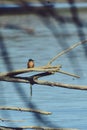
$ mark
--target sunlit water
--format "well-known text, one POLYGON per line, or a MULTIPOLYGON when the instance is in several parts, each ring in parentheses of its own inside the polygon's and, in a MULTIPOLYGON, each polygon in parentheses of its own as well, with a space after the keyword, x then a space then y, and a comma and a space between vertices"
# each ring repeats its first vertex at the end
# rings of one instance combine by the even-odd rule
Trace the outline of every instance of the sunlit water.
MULTIPOLYGON (((58 87, 53 87, 37 85, 33 85, 33 95, 30 99, 30 93, 29 84, 17 83, 10 83, 2 81, 0 83, 0 106, 5 106, 22 107, 26 108, 28 107, 42 110, 52 112, 52 114, 48 116, 46 115, 36 115, 33 113, 28 112, 24 112, 10 111, 0 110, 0 118, 2 118, 10 120, 14 120, 16 122, 4 121, 5 122, 0 121, 0 125, 5 126, 11 126, 15 127, 24 126, 42 126, 57 127, 74 128, 78 128, 82 130, 87 130, 87 92, 85 91, 71 89, 67 89, 58 87)), ((12 16, 0 16, 0 23, 8 23, 10 24, 33 28, 36 34, 29 34, 22 30, 11 29, 2 27, 0 27, 0 34, 2 38, 0 42, 0 47, 3 43, 4 48, 0 48, 0 68, 0 72, 6 72, 11 70, 22 69, 27 67, 27 62, 29 58, 35 59, 35 66, 39 66, 47 64, 49 60, 55 56, 58 53, 77 42, 79 42, 82 37, 78 37, 78 30, 80 30, 84 35, 87 39, 87 32, 86 27, 81 28, 77 28, 75 24, 71 23, 61 23, 50 17, 48 22, 46 18, 44 18, 34 15, 16 15, 12 16), (2 57, 2 53, 7 54, 2 57), (8 64, 5 62, 8 61, 8 64)), ((44 78, 43 79, 50 81, 54 81, 64 83, 76 84, 83 85, 87 85, 87 60, 86 51, 87 45, 83 46, 81 45, 72 51, 62 56, 55 61, 53 65, 62 64, 62 70, 80 75, 82 77, 78 79, 58 73, 44 78)), ((87 15, 86 17, 85 13, 81 20, 85 22, 87 19, 87 15)), ((31 72, 33 73, 22 75, 25 76, 31 75, 37 73, 31 72)))

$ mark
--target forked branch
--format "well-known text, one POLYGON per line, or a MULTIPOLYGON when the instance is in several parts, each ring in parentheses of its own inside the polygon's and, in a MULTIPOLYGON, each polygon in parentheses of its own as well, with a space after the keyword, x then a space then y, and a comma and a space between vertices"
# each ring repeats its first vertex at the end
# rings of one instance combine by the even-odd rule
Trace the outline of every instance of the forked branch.
POLYGON ((78 78, 80 78, 80 76, 78 76, 78 75, 63 71, 61 69, 62 66, 60 65, 53 66, 51 65, 53 61, 57 59, 59 57, 73 49, 78 46, 82 44, 87 43, 87 40, 84 40, 84 41, 74 44, 74 45, 58 54, 49 61, 46 65, 32 68, 26 69, 17 70, 5 73, 0 73, 0 79, 1 81, 16 82, 28 83, 32 84, 36 84, 45 85, 52 86, 61 87, 73 89, 86 90, 87 90, 87 86, 76 85, 66 84, 61 83, 57 82, 50 82, 48 81, 38 80, 38 78, 42 78, 40 77, 51 75, 59 72, 60 73, 71 76, 78 78), (27 73, 32 71, 41 72, 42 72, 42 73, 35 75, 33 75, 29 77, 23 77, 19 76, 21 77, 17 76, 18 75, 23 73, 27 73))

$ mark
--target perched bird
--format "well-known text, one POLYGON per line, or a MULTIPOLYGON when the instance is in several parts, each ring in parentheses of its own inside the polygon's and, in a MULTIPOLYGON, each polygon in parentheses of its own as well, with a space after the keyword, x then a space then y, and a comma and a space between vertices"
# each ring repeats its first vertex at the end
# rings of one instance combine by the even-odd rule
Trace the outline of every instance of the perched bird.
POLYGON ((34 66, 34 60, 30 59, 29 59, 27 64, 27 68, 33 68, 34 66))
MULTIPOLYGON (((33 68, 34 66, 34 60, 30 59, 29 59, 27 64, 27 68, 33 68)), ((32 85, 33 85, 31 81, 30 83, 30 96, 32 96, 32 85)))

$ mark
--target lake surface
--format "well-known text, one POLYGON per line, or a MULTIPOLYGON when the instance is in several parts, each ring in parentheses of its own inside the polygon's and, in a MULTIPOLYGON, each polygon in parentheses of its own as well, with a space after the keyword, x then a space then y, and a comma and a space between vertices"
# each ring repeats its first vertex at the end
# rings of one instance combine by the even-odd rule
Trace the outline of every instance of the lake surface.
MULTIPOLYGON (((35 66, 39 66, 44 65, 52 58, 58 53, 83 39, 87 39, 87 12, 79 13, 80 22, 82 22, 84 26, 79 26, 74 22, 62 22, 55 17, 42 17, 38 15, 31 14, 27 15, 14 15, 0 16, 0 25, 6 24, 12 26, 0 26, 0 72, 6 72, 11 70, 22 69, 27 67, 27 61, 31 58, 35 60, 35 66), (33 29, 34 33, 27 33, 26 30, 22 30, 15 28, 10 27, 14 26, 33 29)), ((45 126, 50 127, 73 128, 77 128, 81 130, 87 130, 87 91, 85 91, 55 87, 36 85, 33 86, 33 95, 30 99, 30 91, 29 84, 17 83, 10 83, 2 81, 0 83, 0 106, 5 106, 22 107, 26 108, 28 107, 42 110, 52 112, 52 115, 46 116, 48 115, 39 115, 32 113, 28 112, 24 112, 10 111, 0 110, 0 118, 9 119, 7 120, 12 120, 15 122, 5 121, 0 121, 0 125, 5 126, 11 126, 15 127, 26 126, 45 126)), ((50 81, 54 81, 63 83, 72 84, 87 85, 87 44, 78 47, 66 54, 57 59, 52 65, 62 64, 62 70, 80 75, 80 78, 78 79, 65 75, 57 73, 51 76, 46 77, 42 79, 50 81)), ((59 12, 64 17, 71 17, 69 13, 59 12)), ((29 74, 23 74, 24 77, 30 75, 37 74, 33 72, 29 74)))
MULTIPOLYGON (((75 6, 78 8, 87 8, 87 2, 83 2, 79 3, 80 2, 76 3, 73 3, 75 2, 71 3, 71 6, 67 1, 66 3, 52 2, 48 3, 50 2, 43 2, 37 1, 39 2, 31 2, 27 3, 28 6, 33 7, 38 7, 36 8, 40 7, 49 6, 56 8, 61 8, 59 9, 63 8, 62 9, 66 8, 70 8, 70 6, 74 7, 75 6)), ((5 4, 1 3, 3 4, 0 4, 0 8, 17 8, 21 6, 22 6, 24 5, 16 4, 10 4, 12 3, 8 4, 9 3, 5 4)), ((21 2, 21 4, 22 4, 22 3, 21 2)))

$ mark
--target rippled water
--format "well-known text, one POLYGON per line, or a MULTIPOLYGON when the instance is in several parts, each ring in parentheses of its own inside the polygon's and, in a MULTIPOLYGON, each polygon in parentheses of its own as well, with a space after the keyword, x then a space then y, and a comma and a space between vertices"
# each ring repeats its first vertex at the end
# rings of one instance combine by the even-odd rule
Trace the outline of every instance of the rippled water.
MULTIPOLYGON (((77 28, 75 24, 71 23, 61 23, 54 19, 56 18, 49 17, 49 20, 35 15, 17 15, 11 16, 0 16, 0 23, 8 23, 13 25, 17 25, 34 29, 34 34, 28 34, 26 31, 13 29, 4 27, 0 27, 0 54, 0 72, 4 72, 12 70, 21 69, 26 68, 28 59, 31 58, 35 60, 35 66, 39 66, 44 65, 52 58, 58 53, 77 42, 79 42, 82 37, 78 37, 78 30, 84 34, 85 38, 87 38, 87 32, 86 27, 81 28, 77 28)), ((15 120, 15 122, 5 121, 4 122, 0 121, 1 126, 17 126, 15 127, 22 126, 47 126, 71 128, 78 128, 82 130, 87 130, 87 92, 78 90, 68 89, 57 87, 52 87, 37 85, 33 85, 33 95, 31 100, 30 93, 29 84, 15 83, 10 83, 2 81, 0 83, 0 105, 2 106, 25 107, 23 108, 29 107, 33 108, 47 111, 52 112, 52 115, 46 116, 40 115, 40 116, 33 113, 23 112, 12 111, 8 111, 0 110, 0 118, 3 118, 11 120, 15 120)), ((73 78, 59 73, 54 75, 43 78, 46 80, 67 83, 76 84, 87 85, 87 60, 86 51, 87 45, 83 46, 81 45, 69 53, 62 56, 53 63, 53 65, 62 64, 62 70, 69 71, 67 72, 75 73, 81 76, 79 79, 73 78)), ((82 15, 81 20, 85 22, 87 18, 86 14, 82 15)), ((23 75, 26 76, 35 74, 33 71, 32 73, 23 75)))

